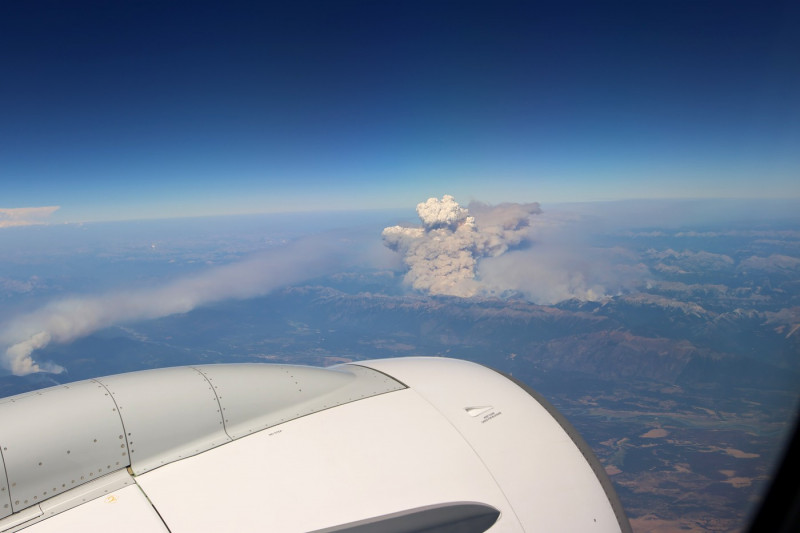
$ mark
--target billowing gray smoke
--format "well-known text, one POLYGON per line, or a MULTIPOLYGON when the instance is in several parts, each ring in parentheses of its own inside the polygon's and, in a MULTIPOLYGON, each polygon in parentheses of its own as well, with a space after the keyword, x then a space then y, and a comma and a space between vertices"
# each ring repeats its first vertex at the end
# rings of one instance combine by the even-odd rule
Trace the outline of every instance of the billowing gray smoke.
POLYGON ((542 213, 538 203, 489 205, 481 204, 471 204, 468 209, 461 207, 452 196, 444 195, 441 199, 431 198, 417 206, 417 212, 422 222, 422 227, 393 226, 385 228, 382 233, 385 244, 391 249, 401 253, 409 270, 405 278, 406 282, 416 289, 431 293, 464 297, 473 296, 482 289, 476 278, 476 266, 481 257, 496 257, 503 254, 511 247, 517 246, 527 240, 531 217, 542 213))
POLYGON ((537 203, 488 205, 473 202, 466 209, 458 205, 450 195, 440 199, 432 198, 416 207, 423 227, 390 227, 383 230, 384 245, 401 253, 408 270, 405 281, 417 290, 434 294, 468 297, 477 295, 489 297, 523 297, 538 304, 548 305, 569 299, 600 300, 643 283, 648 271, 636 255, 620 249, 597 246, 593 235, 604 218, 582 216, 570 211, 551 211, 543 215, 537 203))
POLYGON ((244 261, 214 268, 200 274, 146 290, 112 292, 90 297, 81 297, 55 301, 38 310, 11 321, 0 330, 0 346, 7 347, 0 357, 0 364, 18 376, 40 371, 59 372, 64 369, 56 365, 36 362, 32 354, 52 342, 66 343, 103 328, 131 321, 157 318, 190 311, 201 305, 229 298, 244 299, 264 294, 278 287, 327 273, 350 261, 354 261, 352 243, 325 236, 303 239, 289 246, 270 251, 244 261))

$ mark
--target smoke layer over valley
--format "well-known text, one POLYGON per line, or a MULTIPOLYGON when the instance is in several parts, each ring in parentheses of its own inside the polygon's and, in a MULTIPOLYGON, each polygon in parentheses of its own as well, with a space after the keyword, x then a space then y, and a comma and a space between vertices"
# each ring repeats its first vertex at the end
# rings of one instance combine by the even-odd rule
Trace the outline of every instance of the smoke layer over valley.
MULTIPOLYGON (((796 280, 798 269, 797 225, 756 227, 698 220, 722 206, 735 215, 735 204, 709 202, 696 204, 621 203, 586 206, 548 206, 544 211, 537 203, 460 206, 452 196, 430 199, 418 205, 419 225, 387 226, 386 221, 403 216, 408 211, 380 211, 342 216, 298 214, 281 218, 214 218, 172 222, 14 227, 5 228, 0 236, 3 268, 0 277, 0 368, 19 375, 42 371, 56 372, 72 364, 50 345, 68 343, 113 326, 138 327, 147 321, 184 313, 225 300, 243 300, 267 294, 277 288, 311 280, 355 294, 407 297, 410 286, 422 300, 428 295, 453 297, 432 299, 439 305, 459 305, 508 299, 562 309, 614 309, 613 303, 646 308, 678 309, 682 314, 703 316, 732 307, 746 308, 754 302, 771 302, 767 310, 781 313, 797 304, 790 289, 774 289, 768 298, 762 285, 742 281, 768 276, 773 287, 796 280), (654 215, 624 215, 634 208, 654 215), (346 233, 336 229, 320 234, 321 228, 350 228, 346 233)), ((795 321, 788 321, 782 334, 796 339, 795 321)))
MULTIPOLYGON (((0 355, 1 365, 18 376, 43 371, 57 373, 64 370, 57 365, 35 361, 34 352, 45 347, 52 342, 67 343, 106 327, 133 321, 158 318, 178 313, 186 313, 202 305, 226 299, 244 299, 262 295, 278 287, 329 273, 347 262, 345 250, 353 244, 330 236, 301 239, 292 244, 259 254, 249 259, 217 267, 149 289, 111 291, 93 296, 75 297, 55 300, 35 311, 16 317, 0 329, 0 345, 4 350, 0 355)), ((353 253, 351 248, 348 252, 352 260, 353 253)))

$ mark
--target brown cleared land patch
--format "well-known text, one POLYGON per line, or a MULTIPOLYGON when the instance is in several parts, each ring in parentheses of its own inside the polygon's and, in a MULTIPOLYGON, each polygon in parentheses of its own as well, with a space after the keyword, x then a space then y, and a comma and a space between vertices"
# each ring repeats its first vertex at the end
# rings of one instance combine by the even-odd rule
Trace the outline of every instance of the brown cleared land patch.
POLYGON ((735 488, 740 488, 749 487, 752 483, 752 478, 744 477, 733 477, 728 479, 723 481, 723 482, 731 485, 735 488))
POLYGON ((737 449, 731 448, 724 449, 725 453, 739 459, 750 458, 756 458, 760 457, 760 454, 754 453, 748 453, 737 449))
POLYGON ((668 431, 662 428, 656 428, 651 430, 640 436, 640 438, 662 438, 668 435, 669 433, 668 431))

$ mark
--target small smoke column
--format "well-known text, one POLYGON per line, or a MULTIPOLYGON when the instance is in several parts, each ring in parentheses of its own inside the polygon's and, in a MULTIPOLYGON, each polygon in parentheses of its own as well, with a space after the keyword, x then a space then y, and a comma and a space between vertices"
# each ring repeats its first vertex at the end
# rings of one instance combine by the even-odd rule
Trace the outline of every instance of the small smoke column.
POLYGON ((405 279, 413 288, 435 294, 469 297, 479 293, 480 285, 475 278, 478 258, 502 256, 510 247, 517 246, 527 240, 531 216, 542 213, 538 203, 493 205, 471 204, 469 209, 461 207, 452 196, 444 195, 441 199, 431 198, 417 206, 417 212, 422 222, 422 227, 408 227, 396 226, 385 228, 382 234, 386 246, 400 253, 409 269, 405 279))
POLYGON ((36 311, 13 320, 0 331, 0 345, 8 347, 0 358, 0 363, 17 376, 40 371, 59 372, 65 370, 57 365, 36 362, 32 356, 34 351, 45 347, 51 342, 66 343, 106 327, 126 322, 163 317, 177 313, 186 313, 201 305, 225 299, 243 299, 265 294, 275 288, 325 274, 353 259, 352 243, 328 235, 300 240, 289 246, 267 252, 248 260, 215 268, 190 278, 178 280, 160 287, 145 290, 112 292, 92 297, 72 298, 53 302, 36 311))

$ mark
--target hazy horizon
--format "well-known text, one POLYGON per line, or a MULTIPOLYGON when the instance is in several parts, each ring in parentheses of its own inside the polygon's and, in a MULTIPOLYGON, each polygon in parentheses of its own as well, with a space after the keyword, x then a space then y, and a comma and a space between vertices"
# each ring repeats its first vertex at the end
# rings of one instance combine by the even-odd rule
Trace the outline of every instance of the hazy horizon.
POLYGON ((540 203, 648 198, 800 198, 800 120, 800 71, 797 67, 799 9, 792 3, 749 4, 718 1, 626 2, 535 4, 524 2, 294 2, 273 4, 229 3, 56 2, 44 0, 0 6, 0 45, 9 52, 3 60, 4 81, 0 93, 6 111, 0 124, 1 209, 30 209, 0 216, 0 223, 22 215, 55 222, 71 222, 290 211, 411 207, 428 197, 454 196, 461 201, 540 203))

